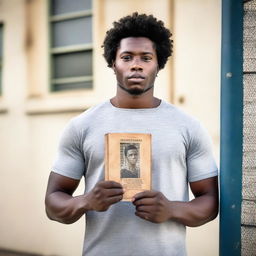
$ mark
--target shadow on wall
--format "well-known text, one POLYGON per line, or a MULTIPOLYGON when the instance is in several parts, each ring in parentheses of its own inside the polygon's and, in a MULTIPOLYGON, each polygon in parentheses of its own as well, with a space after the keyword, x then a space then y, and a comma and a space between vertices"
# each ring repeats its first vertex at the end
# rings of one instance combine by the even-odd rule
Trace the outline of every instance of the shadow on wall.
MULTIPOLYGON (((38 254, 31 253, 21 252, 9 250, 4 249, 0 249, 0 256, 46 256, 46 255, 38 254)), ((47 255, 48 256, 59 256, 57 255, 47 255)))

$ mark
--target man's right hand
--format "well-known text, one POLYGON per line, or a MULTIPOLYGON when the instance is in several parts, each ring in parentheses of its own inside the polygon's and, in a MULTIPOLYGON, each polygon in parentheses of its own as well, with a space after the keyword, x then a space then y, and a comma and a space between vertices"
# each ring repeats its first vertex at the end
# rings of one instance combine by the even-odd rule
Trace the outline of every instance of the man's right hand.
POLYGON ((49 178, 48 185, 45 200, 46 212, 48 217, 53 220, 68 224, 73 223, 76 221, 88 211, 92 210, 99 211, 105 211, 113 204, 118 202, 122 200, 124 191, 121 184, 113 181, 104 181, 98 182, 95 186, 91 191, 84 195, 73 196, 74 191, 78 187, 79 181, 68 177, 63 176, 53 172, 52 171, 49 178))
POLYGON ((111 205, 118 202, 122 200, 124 192, 124 190, 121 184, 113 181, 99 181, 95 186, 89 193, 85 195, 86 200, 88 203, 88 210, 102 211, 106 211, 111 205))

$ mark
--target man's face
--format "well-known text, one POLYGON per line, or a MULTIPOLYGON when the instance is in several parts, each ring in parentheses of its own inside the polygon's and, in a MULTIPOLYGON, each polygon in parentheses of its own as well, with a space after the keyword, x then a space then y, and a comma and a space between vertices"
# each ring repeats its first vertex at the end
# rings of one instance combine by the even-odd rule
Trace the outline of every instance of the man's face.
POLYGON ((137 161, 138 157, 138 153, 137 149, 131 149, 127 151, 127 159, 130 164, 135 165, 137 161))
POLYGON ((130 37, 120 40, 120 46, 117 51, 115 63, 113 64, 113 68, 115 72, 118 86, 127 92, 132 95, 140 95, 149 90, 153 89, 154 83, 155 78, 158 72, 158 68, 157 55, 153 43, 150 39, 143 37, 130 37))

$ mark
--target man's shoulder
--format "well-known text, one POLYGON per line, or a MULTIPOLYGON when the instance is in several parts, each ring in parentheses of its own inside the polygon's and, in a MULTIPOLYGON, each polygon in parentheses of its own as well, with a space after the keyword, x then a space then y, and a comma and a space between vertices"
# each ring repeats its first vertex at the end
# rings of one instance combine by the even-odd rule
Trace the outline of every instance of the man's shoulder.
POLYGON ((75 126, 79 126, 84 124, 84 123, 89 121, 91 120, 95 120, 95 119, 99 114, 103 114, 103 112, 110 108, 109 103, 109 101, 105 101, 103 102, 98 104, 90 107, 80 114, 72 118, 71 121, 75 126))
POLYGON ((121 170, 121 177, 124 178, 137 178, 137 175, 132 172, 129 170, 125 168, 124 168, 122 169, 121 170))
POLYGON ((95 114, 96 112, 100 112, 106 109, 109 109, 110 105, 109 100, 107 101, 102 102, 90 107, 84 111, 84 112, 77 116, 77 118, 81 118, 89 116, 95 114))
POLYGON ((124 168, 123 169, 122 167, 121 172, 126 173, 126 172, 130 172, 128 169, 124 168))
POLYGON ((170 119, 175 120, 175 122, 179 123, 182 125, 196 125, 196 126, 200 123, 198 119, 194 116, 189 113, 186 112, 186 111, 179 107, 170 103, 163 101, 162 106, 163 113, 165 113, 170 119))

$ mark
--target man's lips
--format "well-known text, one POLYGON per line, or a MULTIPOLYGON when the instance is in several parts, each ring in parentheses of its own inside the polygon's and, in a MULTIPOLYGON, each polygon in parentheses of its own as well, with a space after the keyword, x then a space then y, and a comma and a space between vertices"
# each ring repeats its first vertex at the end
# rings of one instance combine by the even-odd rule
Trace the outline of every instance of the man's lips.
POLYGON ((128 80, 134 82, 140 82, 144 80, 146 78, 144 76, 140 75, 130 75, 132 76, 128 76, 128 80))
POLYGON ((128 76, 128 79, 145 79, 145 77, 141 75, 137 74, 133 74, 133 75, 128 76))

